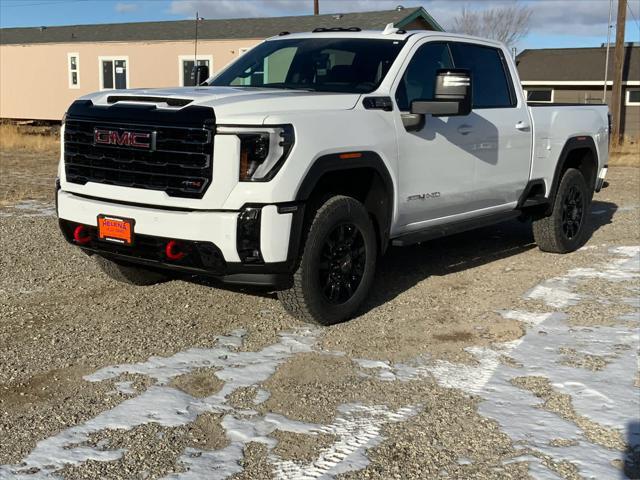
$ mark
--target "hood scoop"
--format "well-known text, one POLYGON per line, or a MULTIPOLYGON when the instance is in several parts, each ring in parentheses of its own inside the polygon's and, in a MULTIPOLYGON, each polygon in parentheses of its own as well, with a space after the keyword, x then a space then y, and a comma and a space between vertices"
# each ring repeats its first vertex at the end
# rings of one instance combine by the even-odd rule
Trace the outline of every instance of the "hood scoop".
POLYGON ((194 100, 171 97, 144 96, 111 95, 107 97, 107 103, 112 104, 120 102, 137 102, 160 103, 165 103, 171 107, 182 107, 187 105, 194 100))

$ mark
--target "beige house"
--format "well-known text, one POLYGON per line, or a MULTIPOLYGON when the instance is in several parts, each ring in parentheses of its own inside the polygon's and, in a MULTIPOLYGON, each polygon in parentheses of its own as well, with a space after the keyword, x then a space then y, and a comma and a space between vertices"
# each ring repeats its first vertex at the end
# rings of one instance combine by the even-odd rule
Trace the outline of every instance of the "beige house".
MULTIPOLYGON (((69 104, 78 97, 93 91, 110 89, 187 86, 195 84, 191 73, 194 65, 194 21, 155 22, 28 28, 0 28, 0 118, 19 119, 60 120, 69 104)), ((215 73, 250 48, 267 38, 282 32, 310 31, 318 27, 359 27, 363 29, 383 29, 388 22, 406 30, 415 29, 443 30, 422 7, 407 9, 398 6, 396 10, 345 14, 226 20, 203 20, 198 25, 197 63, 209 66, 211 72, 215 73)))

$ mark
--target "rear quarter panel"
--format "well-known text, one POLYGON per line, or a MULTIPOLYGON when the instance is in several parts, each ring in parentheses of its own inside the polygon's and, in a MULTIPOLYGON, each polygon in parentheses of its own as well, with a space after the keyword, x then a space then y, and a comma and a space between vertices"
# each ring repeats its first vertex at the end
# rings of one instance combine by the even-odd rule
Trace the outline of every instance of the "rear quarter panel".
POLYGON ((598 170, 608 163, 608 107, 604 105, 551 106, 530 106, 530 110, 534 128, 534 141, 530 179, 544 179, 548 191, 550 190, 559 158, 564 146, 570 138, 584 136, 592 138, 596 147, 598 158, 598 170))

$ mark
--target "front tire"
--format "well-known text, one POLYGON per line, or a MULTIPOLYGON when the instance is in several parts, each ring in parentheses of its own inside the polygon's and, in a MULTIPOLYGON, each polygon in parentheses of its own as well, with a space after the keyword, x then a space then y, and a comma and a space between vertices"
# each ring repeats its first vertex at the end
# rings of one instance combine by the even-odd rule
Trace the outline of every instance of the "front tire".
POLYGON ((564 173, 557 191, 553 209, 550 215, 533 221, 533 232, 534 238, 540 250, 553 253, 567 253, 577 250, 586 242, 588 213, 591 197, 587 184, 581 172, 574 168, 569 168, 564 173))
POLYGON ((137 267, 121 264, 97 255, 94 257, 97 265, 107 276, 119 282, 139 286, 146 286, 164 282, 168 280, 167 276, 161 273, 137 267))
POLYGON ((377 248, 375 233, 372 223, 366 210, 362 204, 353 198, 345 196, 333 196, 320 206, 309 225, 299 265, 293 276, 293 284, 291 288, 278 293, 279 299, 289 314, 301 320, 322 325, 330 325, 349 319, 363 302, 371 288, 375 271, 377 248))

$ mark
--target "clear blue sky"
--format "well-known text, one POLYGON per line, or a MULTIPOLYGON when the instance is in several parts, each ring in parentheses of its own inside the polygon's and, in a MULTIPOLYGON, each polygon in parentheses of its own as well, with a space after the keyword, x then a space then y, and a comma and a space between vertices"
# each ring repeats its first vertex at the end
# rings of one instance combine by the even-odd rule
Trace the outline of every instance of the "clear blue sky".
MULTIPOLYGON (((4 27, 131 22, 193 18, 196 10, 207 19, 308 14, 312 12, 313 0, 0 0, 0 26, 4 27)), ((519 0, 533 9, 531 32, 520 43, 518 48, 572 47, 597 46, 606 41, 609 0, 519 0)), ((409 7, 421 5, 446 29, 463 7, 479 10, 513 4, 512 0, 320 0, 321 13, 392 9, 399 4, 409 7)), ((629 0, 629 8, 627 12, 626 40, 640 42, 640 0, 629 0)), ((617 0, 613 0, 613 24, 615 21, 617 0)))

